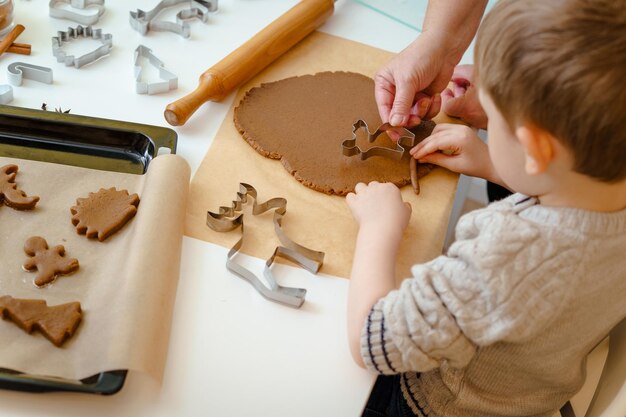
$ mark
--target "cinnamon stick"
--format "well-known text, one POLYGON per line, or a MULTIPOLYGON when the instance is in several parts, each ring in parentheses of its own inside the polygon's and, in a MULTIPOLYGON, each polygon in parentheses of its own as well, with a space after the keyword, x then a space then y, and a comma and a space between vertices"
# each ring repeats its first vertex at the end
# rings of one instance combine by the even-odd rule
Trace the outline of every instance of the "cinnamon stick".
POLYGON ((9 47, 6 52, 7 52, 24 55, 30 55, 31 53, 31 45, 29 44, 17 43, 12 43, 9 47))
POLYGON ((6 52, 15 40, 25 29, 24 25, 18 24, 0 41, 0 54, 6 52))

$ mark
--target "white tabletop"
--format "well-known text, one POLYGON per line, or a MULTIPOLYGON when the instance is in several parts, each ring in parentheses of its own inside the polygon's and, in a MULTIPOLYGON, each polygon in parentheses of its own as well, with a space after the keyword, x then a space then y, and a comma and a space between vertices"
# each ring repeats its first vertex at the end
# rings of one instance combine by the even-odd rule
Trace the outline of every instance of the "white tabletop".
MULTIPOLYGON (((108 397, 68 393, 31 394, 0 390, 0 416, 224 416, 359 416, 375 377, 354 365, 348 350, 345 323, 347 280, 328 276, 314 276, 300 269, 279 265, 276 272, 283 285, 304 287, 308 290, 306 302, 300 311, 265 301, 249 284, 227 272, 224 265, 227 249, 189 238, 184 238, 182 264, 165 375, 161 386, 145 375, 131 371, 124 387, 118 394, 108 397)), ((168 126, 162 116, 166 104, 195 89, 199 75, 295 4, 297 0, 220 0, 220 10, 205 23, 192 20, 189 40, 168 32, 151 32, 145 37, 131 29, 128 19, 130 6, 150 10, 156 0, 107 1, 105 14, 96 26, 113 35, 113 50, 109 57, 79 69, 58 64, 51 53, 50 37, 76 23, 48 17, 48 0, 15 0, 15 21, 27 27, 17 42, 33 44, 32 56, 3 54, 0 59, 0 84, 6 83, 6 66, 16 60, 53 68, 55 81, 51 86, 26 79, 21 87, 14 87, 14 106, 39 108, 44 101, 50 108, 59 107, 77 114, 168 126), (133 74, 133 52, 140 43, 148 46, 180 80, 178 90, 151 96, 135 94, 133 74)), ((350 0, 338 0, 334 14, 320 30, 395 52, 402 49, 417 36, 417 32, 350 0)), ((186 159, 195 172, 233 100, 232 94, 222 102, 204 104, 185 126, 176 128, 179 138, 177 153, 186 159)), ((85 52, 98 46, 96 41, 67 46, 74 53, 85 52)), ((263 271, 261 260, 245 258, 256 273, 263 271)), ((174 12, 166 12, 164 18, 172 18, 174 12)))

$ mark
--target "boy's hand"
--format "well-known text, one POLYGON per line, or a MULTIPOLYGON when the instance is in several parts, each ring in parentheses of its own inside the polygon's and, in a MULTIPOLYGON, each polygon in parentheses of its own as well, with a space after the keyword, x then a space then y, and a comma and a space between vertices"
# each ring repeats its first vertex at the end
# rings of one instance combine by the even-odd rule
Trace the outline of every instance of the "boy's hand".
POLYGON ((444 167, 454 172, 482 178, 499 183, 500 182, 491 162, 487 145, 478 137, 474 130, 467 126, 452 124, 439 124, 434 129, 431 135, 410 150, 410 154, 421 163, 430 163, 444 167))
POLYGON ((441 93, 442 105, 442 110, 448 115, 459 118, 466 123, 476 128, 487 129, 487 117, 478 99, 477 89, 473 83, 473 65, 460 65, 455 67, 452 77, 452 85, 441 93))
POLYGON ((375 228, 381 231, 388 231, 392 232, 392 236, 399 240, 408 224, 411 213, 411 207, 409 203, 403 202, 400 191, 396 186, 391 183, 372 182, 367 185, 363 183, 356 184, 355 193, 349 193, 346 198, 347 203, 352 212, 352 214, 361 229, 368 228, 375 228))

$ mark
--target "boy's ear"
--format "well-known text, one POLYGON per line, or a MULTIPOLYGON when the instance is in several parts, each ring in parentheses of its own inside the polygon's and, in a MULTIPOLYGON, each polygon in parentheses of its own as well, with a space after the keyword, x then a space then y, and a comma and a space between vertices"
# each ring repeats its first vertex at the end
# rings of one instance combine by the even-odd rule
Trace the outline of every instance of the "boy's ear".
POLYGON ((554 138, 551 134, 542 129, 530 124, 525 124, 518 127, 515 132, 516 135, 525 152, 525 157, 526 161, 525 166, 526 173, 529 175, 537 175, 545 172, 555 155, 555 150, 553 142, 554 138))

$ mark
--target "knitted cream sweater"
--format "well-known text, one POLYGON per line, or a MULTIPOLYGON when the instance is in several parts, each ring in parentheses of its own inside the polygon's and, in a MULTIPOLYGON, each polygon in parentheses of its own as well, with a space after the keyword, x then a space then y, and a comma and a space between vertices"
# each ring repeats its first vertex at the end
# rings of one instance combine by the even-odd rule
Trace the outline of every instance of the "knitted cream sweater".
POLYGON ((405 280, 401 286, 376 303, 362 332, 361 351, 368 368, 383 374, 402 373, 402 393, 415 414, 436 417, 549 416, 581 388, 584 381, 586 356, 626 314, 626 210, 612 213, 600 213, 568 208, 553 208, 540 205, 537 200, 517 194, 462 217, 456 229, 457 240, 445 256, 441 256, 428 263, 414 266, 412 279, 405 280))

